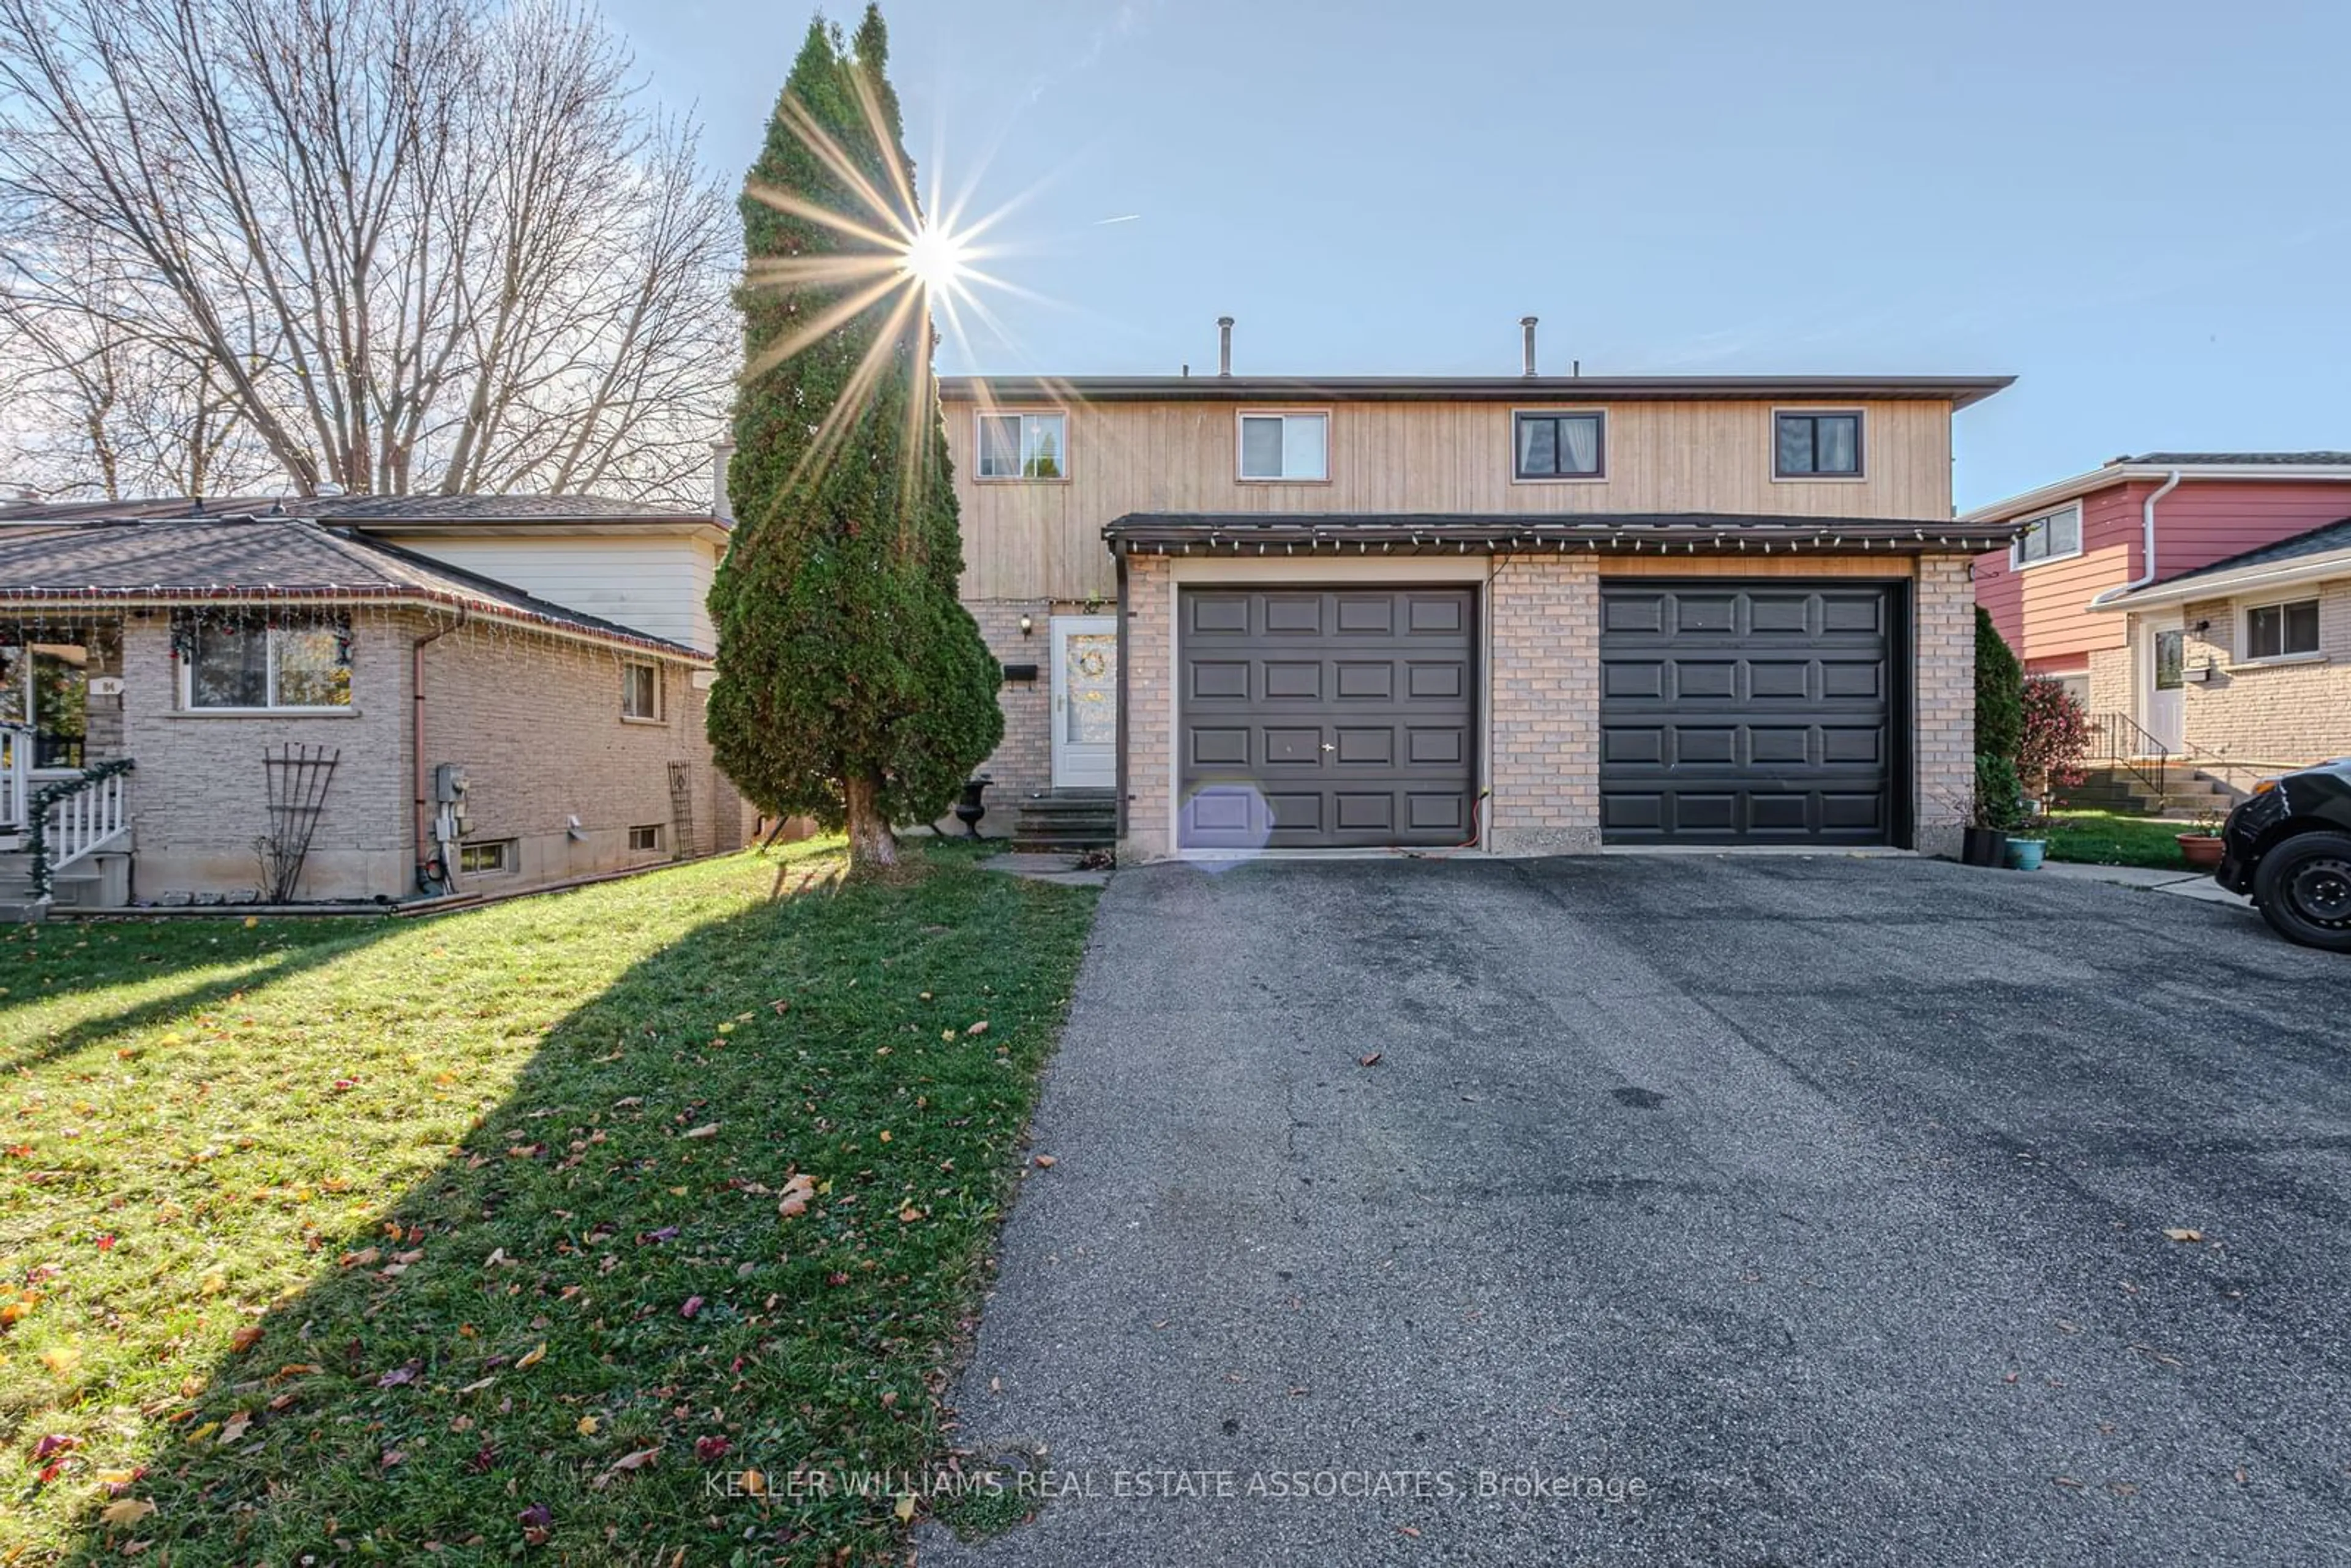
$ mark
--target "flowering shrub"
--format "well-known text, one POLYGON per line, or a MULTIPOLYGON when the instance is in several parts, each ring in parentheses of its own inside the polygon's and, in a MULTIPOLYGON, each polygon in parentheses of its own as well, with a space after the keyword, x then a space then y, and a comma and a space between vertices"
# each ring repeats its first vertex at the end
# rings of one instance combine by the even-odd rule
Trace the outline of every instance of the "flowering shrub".
POLYGON ((2023 725, 2016 768, 2029 794, 2044 797, 2051 785, 2076 785, 2084 779, 2081 766, 2091 741, 2090 721, 2085 706, 2056 681, 2043 677, 2027 677, 2022 689, 2023 725))

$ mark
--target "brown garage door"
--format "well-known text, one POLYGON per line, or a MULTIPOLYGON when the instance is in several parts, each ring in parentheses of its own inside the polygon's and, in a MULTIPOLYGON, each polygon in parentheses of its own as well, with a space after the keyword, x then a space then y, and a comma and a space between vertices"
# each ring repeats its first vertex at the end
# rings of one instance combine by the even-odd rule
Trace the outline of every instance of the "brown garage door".
POLYGON ((1607 842, 1885 844, 1894 841, 1896 596, 1881 584, 1806 586, 1740 582, 1669 585, 1616 581, 1603 584, 1601 789, 1603 838, 1607 842))
POLYGON ((1180 609, 1179 841, 1184 849, 1456 845, 1468 838, 1475 788, 1475 597, 1468 588, 1359 590, 1184 590, 1180 609))

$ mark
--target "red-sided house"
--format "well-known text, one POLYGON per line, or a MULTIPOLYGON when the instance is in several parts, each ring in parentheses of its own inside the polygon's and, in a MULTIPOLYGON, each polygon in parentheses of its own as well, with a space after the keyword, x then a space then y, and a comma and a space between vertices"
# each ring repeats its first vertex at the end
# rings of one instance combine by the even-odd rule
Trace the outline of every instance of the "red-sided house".
POLYGON ((2128 457, 1968 513, 1966 521, 2023 525, 2015 545, 1975 559, 1975 595, 2032 673, 2059 678, 2087 704, 2115 755, 2184 758, 2217 772, 2305 762, 2351 750, 2351 585, 2326 577, 2332 528, 2351 516, 2351 451, 2285 453, 2155 453, 2128 457))

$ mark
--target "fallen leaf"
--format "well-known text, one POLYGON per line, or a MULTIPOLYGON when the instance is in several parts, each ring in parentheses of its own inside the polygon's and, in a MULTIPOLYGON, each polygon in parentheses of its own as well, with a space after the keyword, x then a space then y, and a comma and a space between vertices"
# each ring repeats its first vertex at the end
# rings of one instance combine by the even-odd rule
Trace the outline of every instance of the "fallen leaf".
POLYGON ((251 1412, 240 1411, 231 1417, 222 1428, 217 1440, 221 1446, 227 1446, 241 1440, 252 1424, 251 1412))
POLYGON ((710 1462, 721 1458, 728 1452, 731 1446, 727 1438, 718 1436, 706 1436, 696 1439, 695 1448, 696 1458, 704 1462, 710 1462))
POLYGON ((158 1505, 148 1500, 125 1498, 110 1504, 100 1512, 101 1522, 109 1526, 125 1526, 134 1524, 158 1511, 158 1505))
POLYGON ((656 1447, 634 1451, 622 1457, 592 1480, 590 1486, 600 1489, 605 1487, 616 1477, 645 1468, 654 1462, 660 1449, 656 1447))
POLYGON ((592 1437, 600 1427, 598 1418, 591 1415, 580 1417, 575 1427, 577 1434, 582 1437, 592 1437))
POLYGON ((52 1434, 42 1437, 36 1445, 32 1456, 34 1462, 41 1463, 58 1454, 68 1452, 79 1446, 79 1439, 71 1436, 52 1434))
POLYGON ((697 1315, 704 1303, 704 1298, 698 1295, 687 1297, 679 1309, 679 1316, 691 1321, 697 1315))
POLYGON ((695 1127, 680 1134, 683 1138, 690 1140, 702 1140, 713 1137, 719 1132, 719 1124, 712 1123, 695 1127))
POLYGON ((2163 1232, 2167 1239, 2179 1243, 2198 1243, 2204 1239, 2202 1233, 2198 1229, 2186 1228, 2166 1228, 2163 1232))
POLYGON ((545 1357, 547 1351, 547 1343, 543 1342, 517 1360, 513 1366, 518 1371, 527 1369, 538 1364, 545 1357))
POLYGON ((262 1338, 264 1331, 259 1324, 241 1326, 231 1337, 231 1348, 234 1353, 241 1354, 252 1348, 262 1338))
POLYGON ((964 1031, 967 1036, 977 1036, 987 1033, 989 1027, 988 1019, 981 1019, 971 1024, 964 1031))
POLYGON ((1383 1059, 1383 1052, 1374 1051, 1359 1058, 1358 1062, 1359 1067, 1369 1068, 1378 1065, 1383 1059))
POLYGON ((902 1523, 912 1521, 915 1508, 915 1499, 911 1491, 900 1498, 893 1510, 894 1516, 902 1523))
POLYGON ((380 1468, 390 1469, 403 1463, 407 1456, 403 1451, 397 1449, 385 1449, 380 1457, 380 1468))
POLYGON ((1057 1165, 1058 1161, 1056 1156, 1046 1154, 1040 1154, 1034 1156, 1034 1164, 1042 1168, 1050 1168, 1057 1165))

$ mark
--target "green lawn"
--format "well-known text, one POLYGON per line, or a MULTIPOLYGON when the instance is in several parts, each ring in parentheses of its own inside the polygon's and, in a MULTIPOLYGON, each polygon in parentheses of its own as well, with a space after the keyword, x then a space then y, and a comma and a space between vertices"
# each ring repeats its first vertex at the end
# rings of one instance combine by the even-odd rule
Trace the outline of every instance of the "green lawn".
POLYGON ((2196 828, 2193 822, 2136 817, 2095 810, 2059 810, 2053 814, 2047 853, 2050 860, 2097 864, 2138 866, 2185 872, 2189 870, 2175 838, 2196 828))
POLYGON ((569 1563, 866 1561, 896 1553, 904 1530, 892 1497, 788 1496, 793 1469, 914 1469, 943 1447, 935 1405, 1017 1166, 1038 1071, 1061 1019, 1095 895, 978 871, 957 847, 927 847, 904 876, 836 891, 837 845, 744 855, 430 920, 128 922, 10 929, 0 941, 0 1564, 147 1552, 152 1563, 503 1562, 520 1554, 569 1563))

